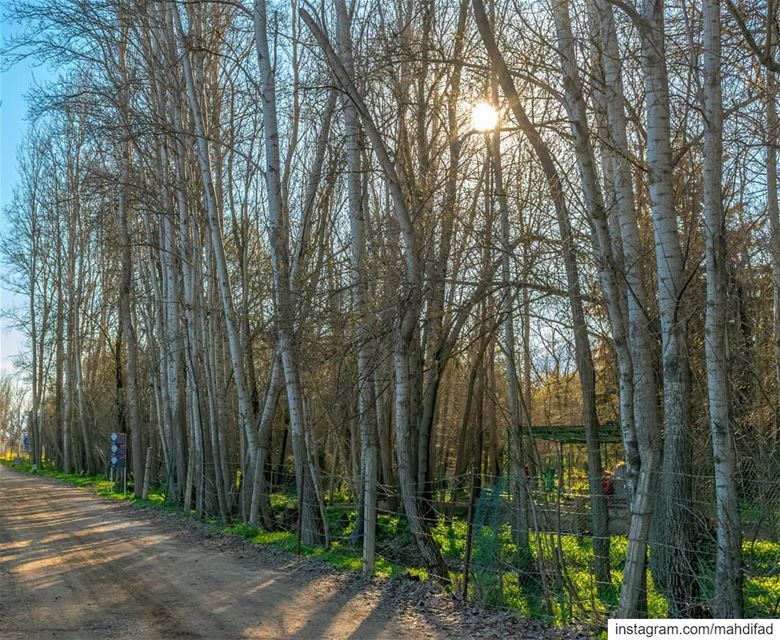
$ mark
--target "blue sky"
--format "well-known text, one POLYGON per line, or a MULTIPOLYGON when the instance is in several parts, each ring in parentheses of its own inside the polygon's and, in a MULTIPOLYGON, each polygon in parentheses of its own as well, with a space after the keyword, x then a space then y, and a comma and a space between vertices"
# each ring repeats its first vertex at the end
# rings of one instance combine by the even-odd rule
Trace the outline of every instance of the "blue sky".
MULTIPOLYGON (((28 125, 26 120, 27 106, 25 96, 34 84, 50 79, 53 74, 44 67, 37 67, 29 60, 17 64, 8 71, 0 73, 0 233, 5 233, 7 226, 4 210, 10 199, 18 178, 17 169, 17 151, 23 139, 28 125)), ((9 320, 0 318, 0 373, 13 372, 13 359, 23 348, 23 339, 21 334, 10 326, 9 320)), ((26 305, 26 300, 9 292, 0 281, 0 309, 4 311, 26 305)), ((15 31, 14 27, 0 17, 0 40, 4 43, 15 31)))

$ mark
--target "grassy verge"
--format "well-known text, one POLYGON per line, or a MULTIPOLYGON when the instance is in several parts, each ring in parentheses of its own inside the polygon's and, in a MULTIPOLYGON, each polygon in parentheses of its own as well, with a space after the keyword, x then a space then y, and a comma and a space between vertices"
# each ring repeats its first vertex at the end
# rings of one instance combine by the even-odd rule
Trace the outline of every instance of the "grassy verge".
POLYGON ((56 479, 78 488, 87 488, 92 490, 100 496, 114 500, 130 502, 139 506, 146 506, 175 511, 179 510, 169 505, 164 505, 164 494, 156 492, 149 492, 147 499, 136 498, 131 492, 125 493, 118 489, 118 485, 101 475, 72 474, 48 467, 38 468, 26 461, 14 464, 13 457, 0 457, 0 464, 14 470, 56 479))
MULTIPOLYGON (((359 550, 345 545, 342 541, 333 541, 329 549, 300 544, 300 555, 319 559, 341 570, 360 571, 362 563, 359 550)), ((245 523, 241 523, 222 528, 225 532, 241 536, 257 544, 268 545, 292 553, 297 553, 299 548, 296 534, 285 531, 266 531, 254 528, 245 523)), ((391 578, 406 575, 416 575, 424 580, 427 576, 424 570, 409 568, 391 562, 380 556, 375 561, 375 576, 391 578)))

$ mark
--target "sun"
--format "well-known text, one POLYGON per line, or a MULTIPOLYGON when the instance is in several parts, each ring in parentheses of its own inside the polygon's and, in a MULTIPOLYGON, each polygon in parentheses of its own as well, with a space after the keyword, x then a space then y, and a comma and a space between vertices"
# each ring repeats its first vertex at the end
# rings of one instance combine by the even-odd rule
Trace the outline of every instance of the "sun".
POLYGON ((473 106, 471 124, 473 129, 480 132, 488 132, 493 130, 497 127, 499 118, 498 112, 492 105, 484 101, 482 101, 473 106))

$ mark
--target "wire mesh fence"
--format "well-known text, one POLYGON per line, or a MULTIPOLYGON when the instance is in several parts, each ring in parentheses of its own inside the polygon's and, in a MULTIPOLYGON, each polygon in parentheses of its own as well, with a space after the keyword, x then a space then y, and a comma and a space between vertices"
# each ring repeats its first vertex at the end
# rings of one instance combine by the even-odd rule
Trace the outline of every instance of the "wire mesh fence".
MULTIPOLYGON (((608 560, 610 580, 601 584, 595 578, 591 498, 586 468, 578 452, 570 457, 559 448, 556 455, 538 458, 536 468, 523 470, 528 498, 523 515, 518 513, 517 484, 510 476, 466 473, 437 479, 430 487, 416 487, 425 525, 423 534, 440 552, 447 567, 453 592, 487 605, 510 608, 524 615, 560 623, 579 621, 602 625, 618 605, 632 511, 619 455, 613 455, 609 470, 601 478, 601 491, 607 505, 609 540, 608 560)), ((689 535, 671 540, 665 535, 663 518, 657 516, 650 537, 650 555, 645 598, 649 617, 668 616, 670 584, 684 585, 690 611, 707 612, 712 599, 717 548, 716 506, 714 476, 706 471, 706 455, 685 475, 692 489, 683 506, 688 512, 689 535), (676 558, 672 578, 664 575, 658 560, 667 553, 676 558)), ((743 582, 746 617, 774 617, 780 615, 780 472, 769 473, 764 460, 745 457, 741 463, 738 486, 741 512, 743 582)), ((430 573, 406 519, 399 484, 380 484, 377 526, 378 572, 387 575, 401 575, 414 579, 430 573)), ((359 478, 336 475, 327 479, 325 502, 332 550, 354 557, 353 568, 360 567, 359 478)), ((273 494, 278 530, 297 537, 297 496, 290 490, 273 494)))

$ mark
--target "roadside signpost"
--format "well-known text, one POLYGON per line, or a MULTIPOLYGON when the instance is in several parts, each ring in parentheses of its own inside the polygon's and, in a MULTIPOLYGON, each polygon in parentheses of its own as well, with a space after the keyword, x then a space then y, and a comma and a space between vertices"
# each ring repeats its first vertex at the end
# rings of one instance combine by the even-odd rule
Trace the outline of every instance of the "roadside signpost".
POLYGON ((110 435, 109 459, 111 472, 111 479, 115 481, 118 469, 123 471, 123 489, 126 494, 127 490, 127 437, 126 433, 116 432, 112 432, 110 435))
POLYGON ((23 437, 23 450, 24 454, 30 454, 30 436, 26 434, 23 437))

